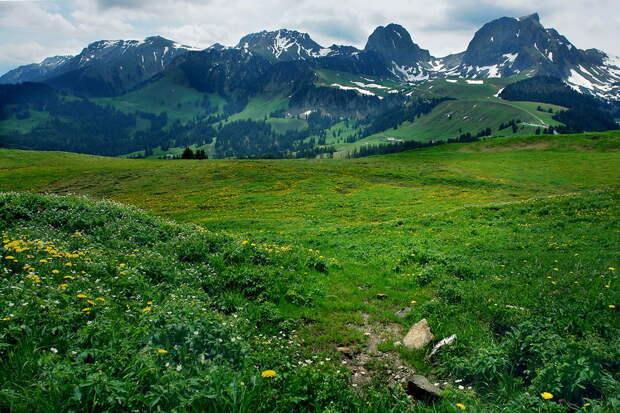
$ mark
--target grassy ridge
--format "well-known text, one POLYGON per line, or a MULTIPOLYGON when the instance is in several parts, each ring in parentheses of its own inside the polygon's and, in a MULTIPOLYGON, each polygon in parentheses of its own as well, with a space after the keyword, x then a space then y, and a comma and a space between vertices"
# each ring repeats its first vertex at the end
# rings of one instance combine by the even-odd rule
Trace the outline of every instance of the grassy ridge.
MULTIPOLYGON (((416 370, 448 384, 447 402, 436 411, 457 411, 454 402, 464 403, 471 411, 565 411, 567 407, 612 412, 620 401, 617 395, 620 321, 615 307, 620 303, 617 245, 620 241, 618 218, 620 133, 504 138, 468 144, 449 145, 387 156, 350 160, 214 161, 134 161, 56 153, 0 151, 0 189, 83 193, 130 203, 162 215, 263 244, 291 245, 303 251, 311 249, 332 266, 311 312, 281 303, 283 314, 304 317, 305 327, 298 332, 305 348, 341 362, 335 346, 344 344, 365 355, 369 350, 366 332, 404 330, 423 317, 428 319, 437 340, 455 333, 458 341, 428 362, 423 352, 411 352, 393 344, 403 337, 382 337, 378 351, 397 357, 416 370), (403 320, 393 314, 406 306, 413 309, 403 320), (550 402, 539 397, 542 391, 554 394, 550 402), (384 301, 374 298, 380 293, 389 295, 384 301)), ((390 365, 375 359, 367 368, 373 383, 385 394, 390 365)), ((404 411, 408 404, 396 392, 392 401, 380 401, 382 410, 404 411)), ((376 393, 368 389, 358 408, 377 409, 376 393)))
POLYGON ((393 138, 426 142, 433 140, 453 139, 464 133, 476 134, 487 127, 492 129, 492 137, 525 136, 535 133, 537 128, 543 129, 548 126, 556 126, 561 124, 552 118, 555 113, 566 109, 555 105, 541 104, 534 102, 509 102, 495 96, 500 90, 515 79, 492 79, 484 79, 483 84, 468 84, 466 80, 459 79, 453 83, 443 79, 430 82, 414 87, 408 92, 417 97, 436 97, 445 96, 457 99, 440 104, 429 113, 413 121, 405 122, 398 127, 386 130, 353 143, 346 143, 337 139, 328 139, 328 144, 334 144, 342 156, 354 148, 366 145, 386 144, 388 137, 393 138), (499 126, 514 120, 522 120, 516 133, 509 127, 499 131, 499 126), (545 111, 536 110, 540 105, 545 111), (553 113, 546 112, 551 108, 553 113))

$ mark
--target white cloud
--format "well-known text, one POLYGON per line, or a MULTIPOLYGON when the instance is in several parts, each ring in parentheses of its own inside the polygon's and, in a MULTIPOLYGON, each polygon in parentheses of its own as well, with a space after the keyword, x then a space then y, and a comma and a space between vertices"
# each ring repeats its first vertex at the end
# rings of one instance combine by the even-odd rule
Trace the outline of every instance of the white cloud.
POLYGON ((595 47, 620 56, 620 3, 614 0, 598 0, 595 8, 590 0, 550 0, 543 2, 536 0, 438 0, 431 2, 419 0, 394 0, 379 2, 372 0, 302 0, 295 2, 280 0, 206 0, 57 0, 45 2, 0 2, 0 69, 33 62, 54 54, 75 53, 92 41, 103 39, 135 39, 158 34, 191 46, 206 47, 216 42, 233 46, 245 34, 265 29, 290 28, 308 32, 318 42, 326 46, 335 43, 363 47, 368 36, 376 26, 394 22, 403 25, 411 34, 415 42, 436 56, 463 51, 475 32, 483 23, 503 15, 517 15, 538 11, 545 26, 555 28, 580 48, 595 47))

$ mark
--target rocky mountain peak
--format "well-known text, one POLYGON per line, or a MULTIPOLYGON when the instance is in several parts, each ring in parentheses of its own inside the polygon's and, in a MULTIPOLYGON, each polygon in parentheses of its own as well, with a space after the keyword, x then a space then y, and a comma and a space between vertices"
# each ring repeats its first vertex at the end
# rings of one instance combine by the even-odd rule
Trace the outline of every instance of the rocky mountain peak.
POLYGON ((307 33, 303 33, 295 30, 283 29, 272 31, 263 31, 246 35, 241 39, 236 47, 242 49, 247 49, 252 52, 261 55, 271 61, 281 61, 304 60, 310 58, 317 57, 329 53, 329 49, 325 49, 313 40, 307 33))
POLYGON ((431 56, 428 50, 423 49, 414 43, 408 31, 403 27, 393 23, 386 26, 378 26, 369 37, 364 50, 371 50, 381 55, 389 62, 393 62, 401 66, 414 66, 420 62, 426 62, 430 60, 431 56))
POLYGON ((517 20, 522 21, 530 20, 540 23, 540 17, 538 13, 535 13, 521 17, 517 20))

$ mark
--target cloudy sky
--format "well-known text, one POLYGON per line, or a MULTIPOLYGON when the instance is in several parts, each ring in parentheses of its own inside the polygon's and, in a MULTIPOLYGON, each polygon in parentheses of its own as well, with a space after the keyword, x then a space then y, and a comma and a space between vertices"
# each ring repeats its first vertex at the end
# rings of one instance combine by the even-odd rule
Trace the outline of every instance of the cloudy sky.
POLYGON ((185 44, 203 48, 217 42, 232 46, 245 34, 266 29, 290 28, 310 33, 313 39, 326 46, 335 43, 363 47, 369 34, 376 26, 394 22, 403 25, 412 35, 415 42, 439 56, 464 50, 476 30, 487 21, 504 16, 520 17, 537 11, 544 26, 556 28, 579 48, 599 48, 611 54, 620 55, 620 2, 616 0, 460 0, 294 0, 86 0, 12 1, 0 0, 0 74, 19 65, 40 61, 47 56, 78 53, 89 42, 104 39, 139 39, 158 34, 185 44))

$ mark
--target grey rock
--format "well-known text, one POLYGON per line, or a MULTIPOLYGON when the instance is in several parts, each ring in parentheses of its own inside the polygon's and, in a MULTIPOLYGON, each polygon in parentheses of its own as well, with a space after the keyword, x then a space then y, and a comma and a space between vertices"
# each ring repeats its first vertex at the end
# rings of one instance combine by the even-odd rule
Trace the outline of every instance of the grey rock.
POLYGON ((406 307, 396 312, 395 315, 400 318, 403 318, 407 316, 412 310, 412 308, 410 307, 406 307))
POLYGON ((415 375, 408 379, 407 384, 407 393, 412 396, 417 400, 430 401, 434 401, 438 400, 441 396, 442 392, 440 388, 429 382, 426 377, 419 375, 415 375))
POLYGON ((421 349, 430 343, 433 338, 433 335, 426 319, 422 319, 422 320, 412 326, 404 338, 403 341, 404 346, 410 349, 421 349))

